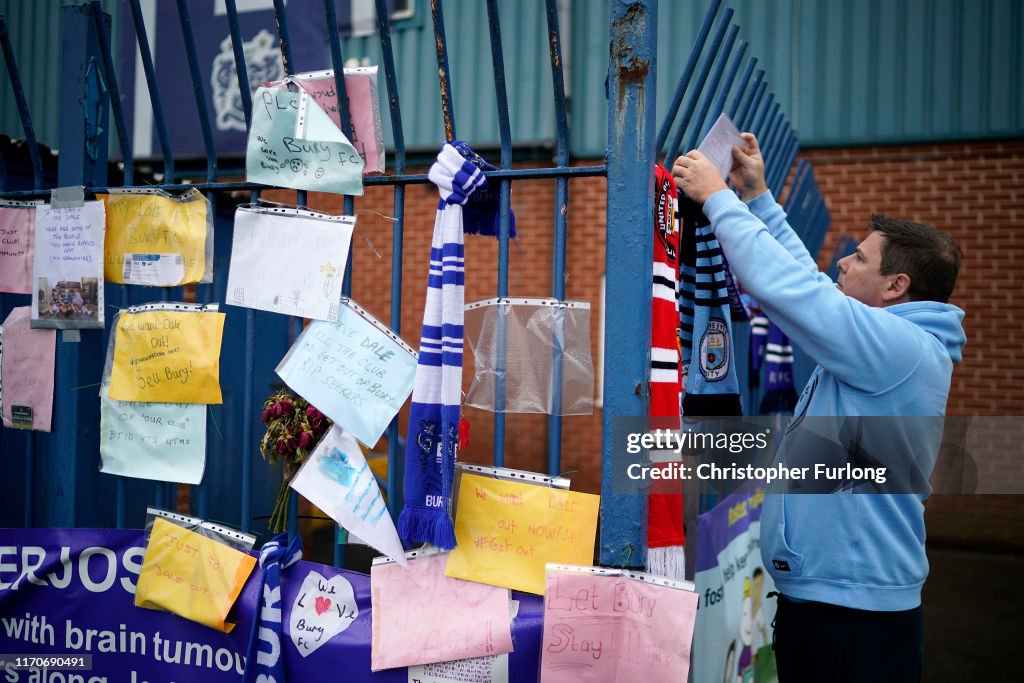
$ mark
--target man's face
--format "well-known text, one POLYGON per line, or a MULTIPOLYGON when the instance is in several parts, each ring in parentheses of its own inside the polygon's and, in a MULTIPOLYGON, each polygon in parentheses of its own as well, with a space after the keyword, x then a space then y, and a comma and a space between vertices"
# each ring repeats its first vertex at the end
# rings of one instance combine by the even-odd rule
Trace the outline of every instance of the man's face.
POLYGON ((838 265, 839 274, 838 287, 845 294, 869 306, 882 307, 889 303, 884 297, 894 276, 885 276, 880 273, 882 250, 885 238, 882 233, 876 231, 871 233, 859 245, 854 253, 839 260, 838 265))

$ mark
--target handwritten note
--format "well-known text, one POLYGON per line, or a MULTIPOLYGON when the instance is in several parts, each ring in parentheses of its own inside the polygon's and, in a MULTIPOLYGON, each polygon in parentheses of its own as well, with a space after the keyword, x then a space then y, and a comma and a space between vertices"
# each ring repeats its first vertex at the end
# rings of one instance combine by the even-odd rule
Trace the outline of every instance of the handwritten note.
POLYGON ((209 202, 198 190, 193 189, 178 198, 170 196, 157 190, 136 190, 100 195, 106 206, 105 278, 108 282, 157 286, 173 286, 187 283, 208 282, 212 279, 212 233, 208 232, 209 202))
POLYGON ((335 636, 344 631, 355 621, 359 614, 358 608, 351 583, 341 573, 328 580, 317 572, 311 570, 303 580, 291 610, 289 621, 289 631, 292 642, 303 657, 307 657, 335 636))
MULTIPOLYGON (((377 66, 344 69, 344 80, 349 109, 352 137, 351 142, 365 163, 363 173, 381 172, 385 171, 385 155, 377 89, 377 66)), ((295 74, 293 78, 297 85, 309 94, 340 130, 341 126, 334 70, 295 74)), ((281 82, 275 82, 267 85, 274 86, 281 82)))
POLYGON ((303 332, 275 370, 290 387, 363 443, 373 447, 412 391, 416 365, 416 358, 410 347, 389 331, 385 326, 353 303, 344 302, 336 322, 313 321, 303 332))
POLYGON ((136 587, 135 606, 169 611, 191 620, 228 633, 234 625, 224 623, 227 615, 256 563, 255 558, 212 539, 176 525, 158 517, 153 524, 136 587))
POLYGON ((541 644, 541 683, 632 680, 654 683, 686 680, 690 665, 690 647, 697 610, 697 594, 681 585, 651 575, 612 570, 608 573, 594 573, 580 566, 576 571, 549 570, 544 595, 544 638, 541 644))
POLYGON ((291 481, 290 486, 332 518, 340 525, 382 553, 405 565, 404 550, 375 478, 355 438, 335 424, 323 438, 291 481))
POLYGON ((32 290, 31 281, 34 229, 35 208, 27 206, 10 206, 0 203, 0 292, 30 294, 32 290))
POLYGON ((53 398, 56 334, 54 330, 30 329, 31 311, 29 307, 19 307, 12 310, 3 324, 3 354, 0 360, 0 374, 3 384, 2 419, 4 426, 50 431, 53 398))
POLYGON ((408 668, 408 683, 508 683, 508 655, 499 655, 414 666, 408 668))
POLYGON ((291 188, 351 195, 363 195, 362 180, 363 160, 349 141, 328 116, 305 91, 291 92, 285 86, 274 88, 260 87, 254 95, 252 121, 247 144, 246 167, 248 181, 291 188))
POLYGON ((337 320, 342 286, 355 219, 349 216, 333 216, 304 210, 275 208, 253 209, 243 207, 236 210, 232 251, 227 288, 227 302, 234 305, 332 322, 337 320))
POLYGON ((205 465, 206 425, 207 406, 199 404, 126 402, 109 399, 106 386, 100 392, 100 438, 101 472, 136 478, 192 484, 198 484, 202 481, 205 465))
POLYGON ((225 314, 216 312, 194 312, 170 310, 146 310, 133 313, 123 311, 117 320, 114 360, 111 372, 109 397, 123 401, 221 404, 222 400, 219 378, 219 358, 225 314))
POLYGON ((600 496, 463 473, 460 484, 455 529, 457 548, 451 552, 446 570, 446 575, 539 594, 544 594, 545 563, 590 564, 593 559, 600 496))
POLYGON ((32 327, 71 329, 102 328, 104 319, 103 265, 105 216, 103 202, 90 201, 79 207, 55 208, 49 205, 41 205, 36 208, 33 270, 32 311, 32 327))
POLYGON ((732 147, 737 146, 743 147, 744 143, 738 130, 726 113, 722 113, 699 145, 698 150, 708 158, 719 171, 723 178, 727 178, 733 164, 732 147))
POLYGON ((410 560, 408 570, 392 563, 374 565, 371 570, 372 637, 371 670, 385 669, 512 652, 508 590, 445 576, 446 555, 438 554, 410 560))

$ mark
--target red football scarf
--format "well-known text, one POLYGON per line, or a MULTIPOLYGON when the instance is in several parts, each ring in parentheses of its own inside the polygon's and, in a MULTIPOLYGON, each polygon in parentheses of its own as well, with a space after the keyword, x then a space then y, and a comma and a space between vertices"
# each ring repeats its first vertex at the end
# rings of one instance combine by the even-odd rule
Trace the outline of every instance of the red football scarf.
MULTIPOLYGON (((682 388, 681 379, 678 328, 680 322, 676 299, 679 236, 678 195, 674 180, 664 168, 657 166, 656 181, 652 299, 652 338, 650 384, 650 414, 654 427, 678 429, 682 388)), ((682 494, 669 492, 675 488, 670 480, 655 480, 649 498, 648 527, 648 567, 653 573, 670 574, 682 579, 681 554, 668 549, 682 546, 684 542, 683 499, 682 494), (666 554, 677 554, 679 561, 665 561, 666 554)))

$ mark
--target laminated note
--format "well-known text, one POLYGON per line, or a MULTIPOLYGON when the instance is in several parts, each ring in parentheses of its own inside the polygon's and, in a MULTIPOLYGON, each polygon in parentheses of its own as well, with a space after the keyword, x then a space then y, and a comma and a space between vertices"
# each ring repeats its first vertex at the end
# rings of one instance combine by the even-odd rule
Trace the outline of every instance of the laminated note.
POLYGON ((458 505, 455 521, 456 548, 451 552, 446 571, 447 575, 538 594, 544 594, 545 562, 580 564, 593 562, 600 496, 464 473, 459 484, 458 505))
POLYGON ((371 670, 378 670, 510 653, 513 649, 510 626, 509 593, 507 589, 451 578, 445 575, 446 554, 430 554, 410 559, 408 570, 393 563, 375 563, 371 570, 372 634, 371 670))
POLYGON ((549 565, 546 579, 541 660, 541 683, 595 683, 607 681, 642 681, 646 683, 674 683, 687 680, 692 635, 697 606, 697 594, 693 592, 693 584, 626 570, 549 565))
POLYGON ((364 444, 373 447, 412 391, 416 367, 416 355, 408 345, 381 323, 351 301, 344 301, 336 322, 313 321, 302 333, 275 370, 288 386, 364 444))
POLYGON ((225 619, 256 563, 256 559, 227 545, 158 517, 153 524, 138 580, 135 595, 135 606, 169 611, 191 620, 225 632, 230 631, 234 624, 225 624, 225 619))
POLYGON ((351 195, 363 195, 362 180, 363 160, 339 128, 305 91, 290 81, 278 87, 259 87, 253 99, 253 112, 246 153, 247 181, 303 190, 320 191, 351 195))
POLYGON ((106 205, 105 278, 108 282, 156 286, 169 286, 212 281, 213 239, 213 222, 209 202, 201 192, 193 188, 177 198, 157 189, 112 189, 109 194, 99 196, 106 205))
POLYGON ((30 307, 14 308, 3 323, 2 330, 3 355, 0 359, 0 379, 2 383, 2 419, 4 426, 45 431, 50 431, 54 384, 56 331, 49 329, 30 329, 30 307))
POLYGON ((0 292, 28 294, 32 291, 31 280, 33 253, 35 202, 18 202, 0 201, 0 292))
POLYGON ((79 206, 56 208, 48 204, 36 207, 33 268, 32 311, 32 326, 38 328, 83 329, 104 327, 104 235, 105 221, 104 204, 99 201, 89 201, 79 206))
POLYGON ((150 304, 124 311, 118 317, 115 332, 115 349, 110 378, 109 397, 121 401, 221 404, 222 400, 219 378, 219 359, 225 314, 186 304, 150 304))
POLYGON ((333 322, 337 320, 344 276, 355 219, 350 216, 334 216, 306 210, 267 207, 259 208, 239 207, 235 214, 233 242, 227 288, 227 303, 300 317, 333 322))
POLYGON ((404 550, 393 521, 388 512, 375 477, 354 437, 335 424, 319 443, 290 482, 290 486, 347 530, 378 551, 405 565, 404 550))
POLYGON ((106 385, 100 392, 100 439, 101 471, 110 474, 137 478, 197 485, 202 481, 205 465, 206 429, 207 406, 202 404, 129 402, 109 399, 106 385))
MULTIPOLYGON (((377 66, 344 68, 344 81, 348 104, 352 136, 351 142, 365 164, 363 173, 381 172, 385 171, 385 153, 377 86, 377 66)), ((311 96, 337 127, 341 128, 334 70, 321 71, 296 74, 291 77, 295 83, 311 96)), ((272 82, 269 86, 278 86, 281 82, 272 82)))

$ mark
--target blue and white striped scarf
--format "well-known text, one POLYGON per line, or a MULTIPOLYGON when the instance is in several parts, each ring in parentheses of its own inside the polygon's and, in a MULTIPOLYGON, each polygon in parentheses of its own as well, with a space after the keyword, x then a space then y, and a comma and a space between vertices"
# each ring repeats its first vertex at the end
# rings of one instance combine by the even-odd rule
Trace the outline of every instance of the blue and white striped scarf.
POLYGON ((243 683, 283 683, 286 679, 283 658, 283 607, 280 583, 282 570, 300 560, 302 555, 301 537, 297 534, 289 544, 287 534, 279 534, 264 545, 260 552, 259 562, 262 572, 260 585, 258 610, 253 616, 253 624, 247 649, 245 669, 243 683))
POLYGON ((427 291, 417 369, 414 384, 406 449, 405 502, 398 524, 399 535, 407 542, 427 542, 444 549, 455 548, 454 524, 449 514, 460 416, 463 350, 464 281, 463 206, 475 190, 488 188, 482 171, 470 160, 478 158, 464 144, 456 141, 443 147, 429 173, 429 178, 438 188, 441 197, 435 219, 427 291), (456 147, 471 155, 468 160, 456 147))

